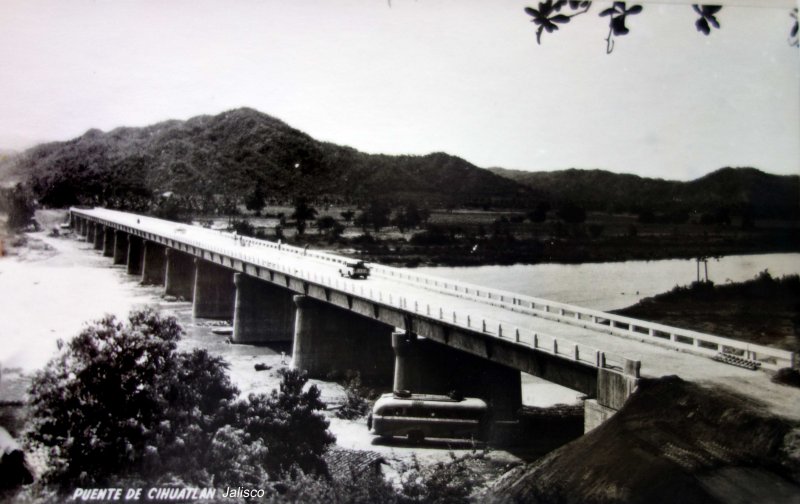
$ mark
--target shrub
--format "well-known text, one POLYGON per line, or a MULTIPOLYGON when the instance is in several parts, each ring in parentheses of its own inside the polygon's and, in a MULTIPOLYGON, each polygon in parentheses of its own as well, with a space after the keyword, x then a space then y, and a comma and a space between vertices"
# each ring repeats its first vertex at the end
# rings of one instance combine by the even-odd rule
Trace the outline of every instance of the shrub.
POLYGON ((201 486, 220 481, 230 485, 259 484, 276 479, 294 466, 305 472, 326 473, 321 455, 334 438, 327 430, 328 422, 317 412, 325 407, 315 386, 303 391, 307 379, 303 373, 293 370, 283 373, 280 393, 250 395, 248 399, 236 401, 237 391, 226 374, 227 363, 203 350, 176 352, 176 343, 184 332, 174 317, 162 317, 150 309, 132 312, 125 324, 110 315, 88 326, 66 346, 60 343, 61 353, 34 377, 30 392, 32 421, 27 443, 49 449, 51 465, 42 479, 62 492, 73 486, 101 486, 116 481, 163 481, 170 478, 201 486))

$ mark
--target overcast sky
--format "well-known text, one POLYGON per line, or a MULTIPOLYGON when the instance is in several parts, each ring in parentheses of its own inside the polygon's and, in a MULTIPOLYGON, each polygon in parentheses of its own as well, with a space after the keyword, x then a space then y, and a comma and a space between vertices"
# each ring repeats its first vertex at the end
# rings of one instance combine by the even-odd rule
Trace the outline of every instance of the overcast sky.
POLYGON ((0 0, 0 148, 25 148, 39 141, 72 139, 93 127, 107 130, 123 125, 140 126, 171 118, 181 119, 247 106, 277 117, 315 137, 374 153, 415 154, 444 151, 481 166, 536 170, 596 168, 674 179, 692 179, 723 166, 754 166, 772 173, 800 173, 800 57, 787 41, 791 24, 788 8, 725 7, 718 16, 723 28, 706 38, 694 29, 695 14, 688 5, 646 4, 643 12, 628 19, 629 35, 618 38, 613 54, 605 55, 606 19, 596 15, 609 4, 597 2, 590 11, 536 44, 534 26, 522 9, 536 3, 512 0, 391 0, 314 0, 0 0))

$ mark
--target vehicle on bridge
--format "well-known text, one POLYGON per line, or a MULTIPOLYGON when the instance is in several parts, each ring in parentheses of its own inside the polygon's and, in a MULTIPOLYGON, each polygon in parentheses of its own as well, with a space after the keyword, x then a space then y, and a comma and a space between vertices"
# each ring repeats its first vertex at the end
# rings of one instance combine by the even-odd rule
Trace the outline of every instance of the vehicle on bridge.
POLYGON ((420 442, 427 438, 446 438, 453 439, 460 438, 485 439, 488 408, 483 400, 476 398, 466 398, 455 395, 412 394, 406 391, 384 394, 376 401, 367 423, 370 430, 379 436, 389 438, 396 436, 406 436, 411 442, 420 442))
POLYGON ((345 269, 339 269, 339 274, 343 277, 354 279, 365 279, 369 277, 370 271, 369 267, 362 261, 353 261, 345 264, 345 269))

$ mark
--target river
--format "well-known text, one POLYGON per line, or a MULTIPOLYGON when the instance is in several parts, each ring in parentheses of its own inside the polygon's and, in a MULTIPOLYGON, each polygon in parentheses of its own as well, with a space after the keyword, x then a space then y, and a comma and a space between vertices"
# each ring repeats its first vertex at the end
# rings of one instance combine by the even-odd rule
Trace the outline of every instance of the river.
MULTIPOLYGON (((695 260, 674 259, 668 260, 573 264, 550 264, 470 267, 418 267, 419 272, 480 285, 595 309, 606 310, 625 308, 644 298, 667 291, 678 285, 687 285, 696 279, 697 267, 695 260)), ((766 269, 774 276, 800 273, 800 253, 780 253, 775 254, 741 255, 710 259, 708 263, 708 279, 718 284, 748 280, 766 269)), ((704 279, 704 268, 701 262, 700 273, 704 279)))

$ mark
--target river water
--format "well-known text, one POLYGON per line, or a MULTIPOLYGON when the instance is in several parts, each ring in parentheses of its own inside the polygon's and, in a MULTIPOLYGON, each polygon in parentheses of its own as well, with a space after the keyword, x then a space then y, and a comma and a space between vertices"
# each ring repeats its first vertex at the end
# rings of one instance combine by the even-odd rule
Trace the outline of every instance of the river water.
MULTIPOLYGON (((418 268, 419 272, 494 288, 600 310, 610 310, 624 308, 633 304, 644 298, 667 291, 678 285, 687 285, 696 280, 697 266, 695 260, 673 259, 669 260, 573 264, 553 264, 465 267, 428 267, 418 268)), ((800 273, 800 254, 796 253, 768 254, 728 256, 708 261, 708 279, 718 284, 748 280, 766 269, 774 276, 800 273)), ((704 268, 701 262, 700 273, 704 279, 704 268)))

